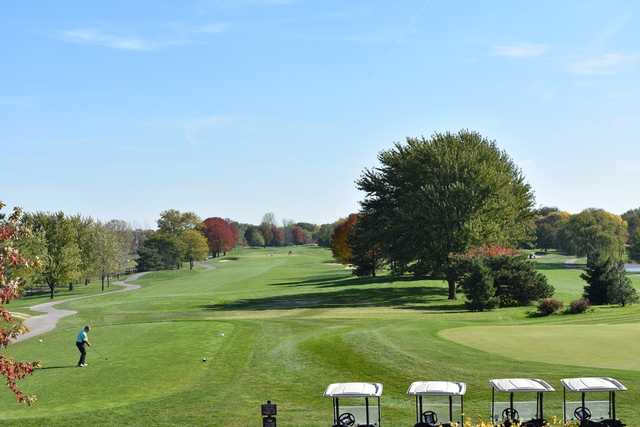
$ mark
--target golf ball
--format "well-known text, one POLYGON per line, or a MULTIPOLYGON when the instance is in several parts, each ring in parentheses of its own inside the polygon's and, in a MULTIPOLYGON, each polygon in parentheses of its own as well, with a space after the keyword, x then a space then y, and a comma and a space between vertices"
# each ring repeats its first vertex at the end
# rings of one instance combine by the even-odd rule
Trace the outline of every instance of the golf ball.
POLYGON ((39 342, 42 343, 43 341, 43 339, 39 339, 39 342))
POLYGON ((207 360, 206 356, 205 358, 204 356, 202 359, 202 362, 206 362, 207 360))

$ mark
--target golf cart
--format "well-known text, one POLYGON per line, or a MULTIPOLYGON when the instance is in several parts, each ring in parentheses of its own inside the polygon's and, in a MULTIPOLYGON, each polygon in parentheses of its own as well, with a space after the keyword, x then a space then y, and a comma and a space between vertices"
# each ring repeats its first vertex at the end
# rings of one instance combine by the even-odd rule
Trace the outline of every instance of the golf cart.
POLYGON ((464 425, 464 417, 463 412, 464 404, 463 400, 466 392, 466 384, 457 382, 431 381, 422 381, 412 383, 408 391, 408 395, 415 396, 416 406, 416 422, 415 427, 450 427, 455 423, 459 422, 459 425, 464 425))
POLYGON ((622 427, 626 425, 616 418, 616 397, 615 393, 618 391, 626 391, 627 389, 624 385, 615 379, 611 378, 571 378, 560 380, 564 388, 563 395, 563 419, 565 424, 570 421, 578 421, 580 427, 622 427), (604 400, 587 400, 587 393, 608 393, 608 399, 604 400), (577 402, 573 402, 567 401, 567 391, 576 393, 580 393, 581 399, 577 402))
POLYGON ((494 379, 490 381, 492 392, 491 419, 495 426, 512 427, 515 423, 522 427, 541 427, 546 425, 543 410, 543 399, 544 393, 555 391, 553 387, 545 381, 538 379, 494 379), (517 401, 514 395, 520 393, 535 393, 536 397, 536 401, 517 401), (509 402, 496 402, 496 392, 509 393, 509 402))
POLYGON ((381 383, 366 383, 357 382, 353 383, 340 383, 330 384, 323 395, 332 399, 333 407, 333 427, 381 427, 380 401, 383 387, 381 383), (353 404, 354 399, 364 400, 364 406, 353 404), (340 406, 344 399, 349 399, 350 404, 340 406))

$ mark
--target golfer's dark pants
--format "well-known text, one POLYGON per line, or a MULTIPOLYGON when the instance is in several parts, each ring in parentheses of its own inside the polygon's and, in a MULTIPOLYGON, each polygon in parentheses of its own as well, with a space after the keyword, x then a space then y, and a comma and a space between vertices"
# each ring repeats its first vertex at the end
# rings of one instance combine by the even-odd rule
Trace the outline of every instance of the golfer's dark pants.
POLYGON ((76 345, 81 354, 78 364, 79 365, 81 365, 85 363, 86 355, 85 343, 83 342, 76 342, 76 345))

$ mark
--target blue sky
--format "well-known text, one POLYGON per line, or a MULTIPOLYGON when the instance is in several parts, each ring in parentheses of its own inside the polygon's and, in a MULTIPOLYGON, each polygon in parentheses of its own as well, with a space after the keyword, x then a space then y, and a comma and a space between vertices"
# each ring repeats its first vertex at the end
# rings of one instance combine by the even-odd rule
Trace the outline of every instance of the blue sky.
POLYGON ((221 216, 257 223, 265 211, 274 211, 278 217, 326 223, 356 210, 361 196, 353 185, 364 167, 375 166, 377 153, 408 136, 429 135, 436 131, 474 129, 495 140, 513 156, 535 189, 538 203, 574 211, 597 206, 619 213, 640 206, 639 132, 640 128, 640 8, 637 3, 610 1, 540 1, 532 2, 229 0, 75 2, 77 1, 3 1, 0 26, 0 199, 30 210, 56 210, 131 221, 138 226, 152 226, 159 212, 168 208, 194 211, 203 216, 221 216))

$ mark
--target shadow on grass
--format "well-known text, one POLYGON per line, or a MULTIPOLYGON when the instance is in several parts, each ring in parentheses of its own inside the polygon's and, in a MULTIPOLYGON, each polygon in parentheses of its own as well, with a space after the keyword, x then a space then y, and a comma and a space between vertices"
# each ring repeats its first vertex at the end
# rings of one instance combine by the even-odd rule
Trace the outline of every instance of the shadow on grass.
POLYGON ((78 366, 76 365, 68 365, 64 366, 55 366, 43 367, 36 369, 39 370, 47 370, 60 369, 75 368, 78 366))
POLYGON ((331 292, 315 292, 250 299, 244 299, 227 303, 206 305, 202 308, 218 311, 239 310, 285 310, 307 308, 391 307, 392 308, 426 310, 455 310, 460 309, 460 305, 447 304, 427 305, 433 302, 446 302, 447 288, 431 287, 385 287, 383 288, 347 289, 331 292))
POLYGON ((283 282, 271 283, 270 286, 286 286, 290 287, 307 286, 315 286, 319 288, 327 288, 349 286, 356 286, 378 284, 405 283, 426 280, 424 277, 404 276, 389 276, 389 275, 374 277, 356 277, 350 274, 344 274, 340 275, 334 275, 328 276, 324 275, 311 277, 307 279, 287 282, 283 282))

